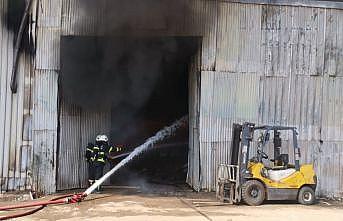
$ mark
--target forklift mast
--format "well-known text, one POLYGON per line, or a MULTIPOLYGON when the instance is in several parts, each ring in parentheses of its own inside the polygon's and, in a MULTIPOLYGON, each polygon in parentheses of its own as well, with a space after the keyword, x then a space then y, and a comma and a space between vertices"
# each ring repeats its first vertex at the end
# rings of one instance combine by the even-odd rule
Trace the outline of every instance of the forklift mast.
POLYGON ((250 144, 253 139, 254 130, 255 124, 246 122, 242 125, 236 124, 233 125, 232 148, 231 149, 231 165, 237 165, 239 166, 240 182, 244 181, 244 179, 250 177, 251 175, 248 169, 249 156, 250 144))
MULTIPOLYGON (((300 149, 298 145, 297 136, 297 131, 295 127, 275 126, 263 126, 255 127, 254 123, 245 122, 243 125, 237 124, 233 124, 233 129, 231 151, 231 155, 230 164, 239 166, 240 170, 241 177, 241 181, 250 176, 249 172, 247 168, 249 160, 249 152, 251 143, 253 140, 254 130, 264 130, 265 134, 269 134, 270 130, 274 132, 274 141, 273 139, 274 147, 274 159, 278 159, 281 153, 281 145, 282 143, 280 135, 280 131, 288 130, 292 131, 293 145, 294 151, 295 169, 298 170, 300 169, 300 149)), ((264 140, 263 146, 266 144, 267 140, 264 140)))

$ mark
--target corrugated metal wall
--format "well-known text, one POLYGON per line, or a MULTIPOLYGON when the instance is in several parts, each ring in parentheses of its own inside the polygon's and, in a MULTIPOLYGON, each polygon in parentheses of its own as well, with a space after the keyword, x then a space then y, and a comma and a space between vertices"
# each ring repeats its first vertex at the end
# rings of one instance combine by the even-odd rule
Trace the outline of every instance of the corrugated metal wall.
MULTIPOLYGON (((341 113, 343 108, 342 99, 343 86, 342 75, 343 28, 342 23, 343 10, 305 7, 263 5, 220 2, 218 6, 216 40, 217 46, 214 71, 208 71, 206 66, 202 66, 201 80, 200 137, 200 164, 201 176, 199 180, 200 186, 206 190, 215 190, 216 167, 220 163, 228 163, 232 123, 248 121, 256 122, 260 124, 293 125, 298 127, 300 134, 299 138, 303 154, 303 162, 314 162, 319 179, 318 194, 324 196, 343 197, 342 137, 343 118, 341 113)), ((202 53, 212 53, 212 48, 204 48, 202 53)), ((286 139, 286 145, 290 145, 286 139)))
POLYGON ((199 191, 201 187, 199 186, 200 170, 200 164, 199 166, 200 159, 199 144, 200 146, 199 137, 199 122, 200 100, 200 84, 201 80, 200 77, 200 73, 201 53, 198 53, 198 55, 193 57, 190 65, 189 74, 189 79, 188 83, 189 91, 189 142, 188 165, 188 169, 187 178, 186 182, 190 185, 196 190, 199 191))
POLYGON ((31 167, 32 159, 31 116, 30 112, 31 106, 30 102, 31 98, 30 92, 31 82, 31 68, 29 56, 23 54, 19 57, 18 70, 18 93, 12 94, 9 86, 11 75, 13 60, 13 52, 14 34, 5 27, 8 23, 7 16, 8 0, 0 0, 0 192, 11 190, 21 190, 32 187, 32 180, 30 174, 32 174, 31 167))
MULTIPOLYGON (((339 9, 328 9, 317 7, 276 6, 265 4, 242 4, 229 1, 184 0, 192 6, 194 14, 186 17, 186 21, 166 30, 157 30, 155 35, 188 35, 203 36, 201 59, 193 64, 200 68, 201 88, 194 84, 189 85, 192 93, 201 95, 200 103, 195 99, 191 101, 194 113, 200 112, 199 123, 196 115, 191 116, 191 130, 196 129, 195 134, 199 134, 199 145, 194 145, 190 148, 188 182, 196 189, 214 190, 217 163, 227 163, 231 137, 231 126, 233 122, 242 122, 247 120, 261 123, 295 125, 300 129, 300 143, 304 153, 304 162, 314 161, 319 178, 318 194, 329 196, 342 196, 343 142, 342 90, 343 64, 343 11, 339 9)), ((109 113, 85 113, 61 102, 61 146, 58 150, 57 130, 58 116, 57 82, 60 66, 60 35, 88 35, 103 34, 107 30, 99 30, 103 21, 107 0, 102 0, 97 4, 101 6, 88 15, 82 11, 81 0, 37 0, 32 14, 38 13, 38 19, 33 34, 37 36, 34 70, 28 55, 21 55, 19 64, 18 93, 11 95, 9 85, 13 54, 13 34, 5 28, 7 4, 7 0, 0 0, 0 43, 1 47, 0 62, 0 180, 1 190, 30 188, 32 181, 31 174, 37 189, 44 192, 54 192, 56 188, 56 180, 59 189, 82 186, 86 168, 81 164, 81 172, 72 166, 74 160, 79 159, 81 153, 80 149, 100 131, 108 128, 109 113), (64 174, 77 174, 66 181, 64 174), (92 125, 96 122, 104 122, 99 125, 92 125), (60 172, 55 176, 56 169, 60 172)), ((200 80, 194 74, 189 79, 200 80)))
POLYGON ((60 125, 60 142, 58 154, 57 185, 58 190, 86 187, 88 178, 87 173, 87 164, 84 159, 85 149, 86 145, 90 142, 94 143, 96 135, 101 134, 110 134, 111 114, 110 110, 96 111, 97 112, 83 110, 62 100, 61 106, 60 125))
POLYGON ((57 133, 58 111, 58 77, 60 65, 59 46, 60 37, 61 5, 61 0, 50 1, 46 0, 35 1, 32 12, 37 12, 37 25, 34 31, 37 37, 36 46, 35 67, 33 78, 33 85, 32 89, 33 99, 33 122, 32 126, 33 146, 33 177, 36 191, 47 193, 56 192, 57 147, 58 141, 57 133))

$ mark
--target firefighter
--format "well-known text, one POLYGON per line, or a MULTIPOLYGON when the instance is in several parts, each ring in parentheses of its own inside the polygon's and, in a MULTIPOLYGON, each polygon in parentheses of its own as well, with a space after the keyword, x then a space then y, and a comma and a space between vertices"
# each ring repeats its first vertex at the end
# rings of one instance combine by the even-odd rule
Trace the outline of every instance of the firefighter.
POLYGON ((88 183, 90 187, 95 181, 94 166, 94 157, 95 155, 93 150, 94 144, 90 143, 88 143, 88 145, 86 147, 86 155, 85 155, 87 163, 88 163, 88 178, 89 176, 88 183))
MULTIPOLYGON (((108 137, 105 135, 99 135, 96 137, 96 141, 95 145, 94 145, 90 143, 87 145, 86 152, 86 158, 88 163, 89 181, 88 179, 89 185, 91 185, 98 180, 103 176, 103 170, 106 163, 106 161, 109 155, 117 149, 112 147, 108 145, 108 137)), ((100 185, 97 189, 97 192, 100 192, 100 185)))

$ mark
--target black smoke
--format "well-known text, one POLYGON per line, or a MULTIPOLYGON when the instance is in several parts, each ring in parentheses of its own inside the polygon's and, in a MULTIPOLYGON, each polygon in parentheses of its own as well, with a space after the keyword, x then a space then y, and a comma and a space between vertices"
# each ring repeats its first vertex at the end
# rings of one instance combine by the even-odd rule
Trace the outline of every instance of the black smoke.
MULTIPOLYGON (((198 44, 197 38, 163 37, 84 37, 66 36, 61 39, 61 67, 60 82, 63 100, 77 105, 83 109, 97 111, 112 109, 112 133, 116 135, 114 139, 122 141, 136 132, 137 126, 145 124, 147 119, 161 119, 162 125, 157 125, 162 127, 164 123, 168 123, 168 119, 173 120, 186 114, 188 105, 187 89, 188 81, 187 71, 191 56, 195 54, 198 44)), ((147 125, 148 129, 139 132, 147 136, 154 132, 149 130, 147 125)))
MULTIPOLYGON (((24 14, 26 6, 26 1, 24 0, 5 0, 7 4, 7 7, 4 14, 0 16, 4 16, 3 17, 2 21, 5 28, 14 35, 13 41, 13 45, 15 44, 19 30, 22 18, 24 14)), ((31 43, 30 45, 29 36, 29 32, 30 18, 26 23, 24 28, 22 41, 20 47, 20 52, 24 52, 23 51, 27 53, 32 54, 33 50, 31 43)))
MULTIPOLYGON (((138 124, 142 125, 147 124, 148 119, 158 115, 160 119, 165 115, 167 119, 161 120, 161 124, 167 124, 187 113, 187 93, 180 95, 175 92, 175 87, 170 90, 176 98, 175 104, 186 108, 174 109, 166 104, 158 93, 168 86, 164 85, 161 89, 161 82, 168 81, 167 75, 175 75, 186 72, 191 59, 200 49, 199 36, 196 36, 200 29, 195 22, 189 22, 196 14, 187 1, 181 0, 101 0, 97 1, 91 0, 83 0, 80 9, 85 19, 73 21, 73 27, 78 34, 80 32, 91 37, 63 36, 61 43, 61 74, 60 82, 63 99, 79 106, 84 109, 99 110, 112 108, 112 138, 119 142, 129 139, 134 133, 147 134, 154 133, 148 129, 143 132, 138 124), (164 113, 156 113, 154 109, 147 107, 165 106, 164 113), (88 28, 88 22, 93 20, 98 22, 94 29, 88 28), (190 36, 194 38, 180 41, 179 35, 190 36), (168 108, 174 110, 168 112, 168 108), (89 33, 84 32, 89 29, 89 33)), ((159 127, 164 125, 149 123, 150 127, 159 127)), ((187 88, 187 77, 181 87, 187 88)))
MULTIPOLYGON (((131 35, 129 36, 146 34, 150 35, 159 32, 169 30, 169 31, 181 26, 185 25, 185 21, 191 18, 194 12, 188 1, 182 0, 104 0, 97 1, 91 0, 83 0, 81 7, 85 14, 90 16, 94 15, 99 17, 99 13, 102 21, 97 26, 96 32, 107 35, 131 35)), ((188 29, 197 29, 193 23, 192 27, 188 27, 188 29)), ((83 26, 82 21, 76 25, 83 26)))

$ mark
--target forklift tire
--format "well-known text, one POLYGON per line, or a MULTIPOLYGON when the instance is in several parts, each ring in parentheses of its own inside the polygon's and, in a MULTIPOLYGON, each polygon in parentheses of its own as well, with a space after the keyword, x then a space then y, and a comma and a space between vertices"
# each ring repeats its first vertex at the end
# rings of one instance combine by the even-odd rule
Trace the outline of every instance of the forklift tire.
POLYGON ((299 191, 298 196, 298 201, 300 204, 307 205, 312 205, 315 201, 315 194, 314 190, 311 187, 307 186, 303 186, 299 191))
POLYGON ((260 181, 256 180, 249 180, 243 184, 242 187, 242 198, 245 203, 251 206, 257 206, 262 204, 265 199, 265 188, 263 184, 260 181))

